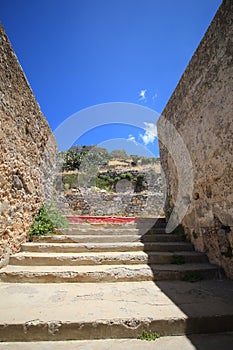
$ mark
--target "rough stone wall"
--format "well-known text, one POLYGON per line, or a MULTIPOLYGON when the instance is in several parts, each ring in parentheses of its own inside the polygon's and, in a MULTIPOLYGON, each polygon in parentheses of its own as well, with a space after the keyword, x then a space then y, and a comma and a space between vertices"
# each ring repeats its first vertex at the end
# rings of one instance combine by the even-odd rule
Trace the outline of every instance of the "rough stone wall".
MULTIPOLYGON (((163 214, 163 209, 165 196, 163 176, 160 171, 156 173, 153 169, 143 171, 147 185, 147 190, 138 193, 134 191, 131 182, 126 180, 119 180, 121 181, 117 184, 124 185, 121 190, 119 185, 117 192, 108 192, 105 190, 100 190, 96 188, 84 188, 74 189, 65 194, 66 200, 69 207, 73 212, 72 214, 83 215, 91 215, 98 216, 105 215, 135 217, 155 217, 163 214)), ((133 173, 137 174, 137 172, 131 171, 131 175, 133 173)), ((113 177, 117 177, 115 173, 113 177)))
POLYGON ((49 197, 53 178, 53 169, 55 162, 57 151, 56 143, 49 126, 45 118, 41 112, 30 87, 1 24, 0 27, 0 266, 7 262, 10 253, 19 250, 20 246, 26 239, 26 235, 33 220, 33 216, 40 206, 43 200, 49 197))
MULTIPOLYGON (((159 135, 161 134, 160 123, 163 117, 173 124, 182 137, 191 157, 194 180, 192 198, 187 198, 190 203, 189 209, 182 222, 187 234, 198 250, 207 252, 211 262, 216 263, 224 268, 229 278, 233 278, 233 193, 232 189, 233 171, 233 63, 232 59, 233 47, 233 0, 224 0, 205 35, 162 114, 158 126, 159 135)), ((164 142, 160 143, 161 163, 167 179, 167 190, 168 208, 172 209, 176 200, 178 182, 176 169, 171 156, 168 152, 164 142)))
POLYGON ((155 217, 160 216, 163 212, 164 197, 162 193, 143 193, 139 194, 133 193, 109 193, 106 191, 84 191, 82 188, 82 192, 75 192, 75 190, 71 193, 66 195, 66 199, 69 205, 69 208, 74 212, 69 214, 98 216, 115 216, 138 217, 155 217))

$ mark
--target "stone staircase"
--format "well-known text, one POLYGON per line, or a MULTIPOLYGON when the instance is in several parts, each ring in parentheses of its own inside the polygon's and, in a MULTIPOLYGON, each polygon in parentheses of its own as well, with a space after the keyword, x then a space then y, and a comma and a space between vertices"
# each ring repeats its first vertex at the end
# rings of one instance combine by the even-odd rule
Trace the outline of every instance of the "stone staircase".
POLYGON ((205 254, 196 252, 191 244, 182 240, 179 234, 165 234, 165 221, 161 219, 152 226, 150 221, 143 221, 139 224, 109 225, 71 224, 69 229, 59 230, 56 235, 37 238, 22 245, 21 252, 11 256, 9 265, 0 270, 0 311, 0 341, 6 342, 39 341, 55 341, 121 338, 137 338, 138 334, 144 330, 156 331, 162 335, 170 335, 227 331, 233 331, 233 319, 232 282, 223 279, 222 271, 216 266, 210 264, 205 254), (195 285, 189 281, 198 281, 195 285))
POLYGON ((191 244, 183 241, 178 234, 166 234, 163 220, 161 218, 156 227, 150 228, 146 233, 142 234, 145 230, 143 224, 138 228, 131 224, 126 227, 105 227, 101 229, 83 224, 71 224, 72 228, 60 231, 58 235, 40 237, 22 245, 22 251, 10 257, 10 264, 4 269, 0 271, 0 277, 2 281, 7 282, 59 283, 66 282, 114 282, 176 280, 182 280, 190 273, 194 273, 201 278, 215 278, 219 276, 219 271, 217 267, 209 263, 205 254, 195 252, 191 244))

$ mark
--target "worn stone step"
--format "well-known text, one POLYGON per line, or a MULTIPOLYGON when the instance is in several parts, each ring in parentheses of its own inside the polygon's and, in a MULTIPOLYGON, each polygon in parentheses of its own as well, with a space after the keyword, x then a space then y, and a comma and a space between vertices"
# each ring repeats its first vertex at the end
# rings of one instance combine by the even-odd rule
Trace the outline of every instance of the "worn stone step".
MULTIPOLYGON (((16 284, 0 283, 0 336, 1 342, 26 341, 56 341, 90 339, 129 338, 135 338, 145 330, 156 332, 162 336, 201 333, 209 333, 233 330, 233 304, 232 291, 233 285, 232 281, 220 281, 216 280, 191 283, 179 281, 148 282, 83 284, 28 284, 20 283, 16 284)), ((194 344, 194 349, 206 349, 194 344)), ((156 342, 149 342, 157 349, 156 342)), ((47 348, 41 344, 40 350, 47 348)), ((93 349, 90 347, 84 347, 85 350, 93 349)), ((144 349, 142 341, 140 350, 144 349)), ((65 347, 70 349, 68 342, 65 347)), ((223 346, 218 349, 225 349, 223 346)))
MULTIPOLYGON (((145 233, 152 234, 166 234, 166 232, 165 228, 160 228, 154 227, 156 228, 143 229, 139 229, 138 228, 139 232, 143 232, 144 231, 145 233)), ((170 233, 171 236, 174 233, 170 233)))
POLYGON ((122 265, 80 266, 22 266, 10 265, 0 270, 0 280, 4 282, 24 283, 28 282, 33 283, 64 283, 93 282, 97 283, 102 282, 123 282, 144 281, 148 281, 152 280, 156 281, 167 280, 180 280, 192 271, 201 276, 199 278, 219 278, 218 270, 216 266, 207 263, 203 264, 195 264, 173 265, 174 264, 152 265, 148 266, 144 264, 136 265, 122 265))
POLYGON ((22 251, 41 252, 72 252, 76 253, 81 252, 86 252, 90 251, 94 252, 115 251, 123 252, 130 251, 186 251, 184 250, 190 251, 194 250, 192 244, 184 242, 149 242, 145 243, 137 242, 108 243, 41 243, 30 242, 24 243, 21 247, 22 251))
POLYGON ((146 222, 140 222, 136 224, 136 228, 139 230, 147 231, 150 230, 164 230, 165 232, 166 226, 167 224, 165 222, 159 223, 161 222, 156 222, 150 221, 152 222, 148 222, 144 221, 146 222))
POLYGON ((166 225, 166 218, 164 217, 150 218, 152 217, 148 218, 147 218, 142 217, 138 218, 136 223, 137 225, 142 224, 151 224, 149 225, 153 224, 155 226, 161 226, 166 225))
POLYGON ((119 239, 119 236, 111 235, 58 235, 54 235, 52 236, 34 237, 32 242, 36 242, 57 243, 101 243, 122 242, 140 242, 142 236, 138 235, 122 235, 119 239))
POLYGON ((143 236, 137 235, 122 235, 121 237, 113 235, 74 235, 63 235, 41 236, 40 237, 34 236, 33 238, 33 242, 60 243, 81 243, 85 242, 92 243, 97 243, 120 242, 141 242, 139 241, 146 242, 178 242, 182 241, 180 235, 166 234, 147 234, 143 236))
POLYGON ((141 235, 141 234, 138 229, 134 228, 114 229, 108 228, 104 229, 96 228, 76 228, 68 227, 70 228, 62 229, 58 229, 56 230, 58 234, 62 235, 96 235, 94 236, 101 235, 112 235, 116 236, 121 235, 141 235))
POLYGON ((107 225, 104 227, 99 227, 99 225, 88 225, 70 224, 69 227, 62 229, 57 229, 57 232, 63 234, 92 234, 90 235, 97 234, 101 235, 104 234, 110 234, 119 235, 123 234, 124 235, 129 233, 130 234, 144 234, 149 231, 152 233, 166 233, 165 228, 166 227, 151 227, 151 225, 143 226, 132 226, 122 225, 118 227, 110 226, 112 225, 107 225))
POLYGON ((57 234, 72 235, 112 235, 116 236, 127 235, 142 235, 148 232, 148 233, 155 234, 166 234, 165 229, 161 228, 154 228, 148 231, 148 230, 139 229, 135 228, 129 228, 113 229, 107 228, 100 230, 102 229, 94 228, 85 228, 87 229, 81 228, 76 228, 68 227, 70 228, 62 229, 57 229, 57 234))
POLYGON ((180 252, 176 253, 164 252, 128 252, 124 253, 116 252, 94 253, 46 253, 26 252, 22 252, 11 256, 10 261, 10 265, 45 266, 66 266, 89 265, 100 265, 141 264, 169 264, 178 262, 183 260, 184 263, 201 263, 208 262, 207 256, 203 253, 191 252, 180 252))
POLYGON ((151 234, 147 233, 147 234, 142 235, 141 240, 141 242, 182 242, 184 241, 182 237, 180 235, 174 234, 161 234, 157 233, 155 234, 151 234))
POLYGON ((106 339, 90 340, 50 341, 20 342, 6 342, 0 343, 0 350, 78 350, 151 350, 194 350, 198 349, 209 350, 232 350, 233 338, 233 332, 221 332, 223 333, 207 334, 195 334, 189 335, 167 336, 156 339, 156 341, 149 341, 137 339, 106 339))

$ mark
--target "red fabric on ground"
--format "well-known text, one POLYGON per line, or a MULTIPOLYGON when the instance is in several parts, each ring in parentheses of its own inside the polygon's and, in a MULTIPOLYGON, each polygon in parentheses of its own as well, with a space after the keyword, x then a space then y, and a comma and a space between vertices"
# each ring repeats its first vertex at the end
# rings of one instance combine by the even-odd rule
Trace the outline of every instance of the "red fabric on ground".
POLYGON ((111 224, 118 223, 125 223, 136 222, 138 218, 134 217, 121 217, 99 216, 67 216, 68 221, 72 223, 81 223, 85 222, 94 223, 113 223, 111 224))

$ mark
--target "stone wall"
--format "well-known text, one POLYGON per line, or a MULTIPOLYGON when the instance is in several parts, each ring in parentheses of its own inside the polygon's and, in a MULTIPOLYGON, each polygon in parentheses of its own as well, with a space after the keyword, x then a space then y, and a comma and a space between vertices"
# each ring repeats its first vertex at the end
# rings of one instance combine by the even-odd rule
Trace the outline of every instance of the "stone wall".
POLYGON ((70 214, 82 215, 101 216, 146 217, 155 217, 163 215, 163 208, 164 200, 163 193, 149 193, 145 192, 140 194, 136 193, 110 193, 103 190, 97 191, 81 189, 68 194, 66 196, 67 201, 72 212, 70 214))
MULTIPOLYGON (((186 205, 189 201, 189 209, 182 222, 187 234, 198 250, 207 252, 211 262, 216 263, 224 268, 229 277, 233 279, 233 193, 232 189, 233 171, 233 68, 232 60, 233 36, 233 0, 224 0, 218 11, 168 103, 163 112, 158 124, 159 135, 163 134, 163 118, 171 123, 180 134, 187 148, 191 158, 194 184, 191 198, 185 198, 186 205)), ((161 162, 167 181, 167 191, 168 209, 172 210, 176 201, 178 181, 177 170, 171 155, 166 148, 166 142, 160 142, 161 162)))
POLYGON ((55 164, 57 149, 56 143, 49 126, 38 105, 31 89, 6 35, 0 24, 0 264, 6 263, 10 253, 20 250, 20 245, 25 241, 30 226, 33 220, 33 216, 40 206, 44 199, 49 197, 52 183, 53 183, 53 168, 55 164))
MULTIPOLYGON (((165 198, 164 180, 161 172, 155 172, 153 168, 152 169, 144 170, 143 174, 144 174, 146 185, 146 189, 140 192, 136 192, 132 182, 125 179, 121 180, 117 183, 115 192, 110 192, 93 187, 86 188, 82 187, 65 192, 66 202, 71 210, 70 214, 82 215, 105 216, 116 216, 139 217, 154 217, 163 215, 164 200, 165 198)), ((138 172, 129 170, 127 172, 137 177, 138 172)), ((119 176, 120 172, 118 173, 112 172, 113 177, 119 176)), ((107 175, 111 175, 109 171, 107 175)))

